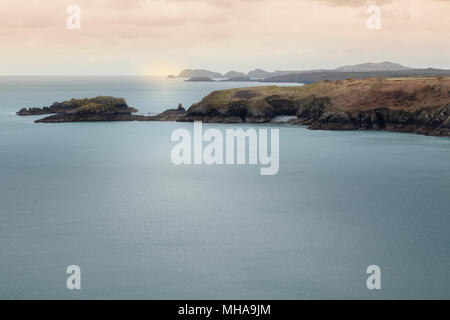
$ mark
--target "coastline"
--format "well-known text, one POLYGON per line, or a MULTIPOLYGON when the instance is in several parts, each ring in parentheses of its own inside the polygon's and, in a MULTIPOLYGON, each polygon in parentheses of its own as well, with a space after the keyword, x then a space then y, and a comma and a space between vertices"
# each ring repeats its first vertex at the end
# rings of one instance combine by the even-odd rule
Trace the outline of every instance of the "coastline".
POLYGON ((265 86, 214 91, 189 108, 169 109, 157 115, 134 115, 138 110, 128 106, 124 98, 100 97, 88 99, 74 99, 42 108, 21 109, 17 115, 53 115, 34 121, 38 123, 121 121, 169 121, 186 122, 201 121, 207 123, 267 123, 281 116, 290 116, 289 125, 301 125, 313 130, 381 130, 446 137, 450 136, 450 78, 419 78, 397 79, 370 78, 361 80, 350 79, 334 81, 321 81, 310 85, 291 87, 265 86))

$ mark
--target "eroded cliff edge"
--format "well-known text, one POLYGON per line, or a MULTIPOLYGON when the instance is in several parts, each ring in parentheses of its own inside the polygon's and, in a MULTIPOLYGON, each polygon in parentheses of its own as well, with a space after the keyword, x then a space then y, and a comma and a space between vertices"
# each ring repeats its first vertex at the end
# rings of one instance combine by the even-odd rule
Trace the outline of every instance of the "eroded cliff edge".
POLYGON ((381 78, 358 80, 351 79, 332 82, 324 81, 300 87, 280 87, 274 86, 233 89, 212 92, 198 103, 192 105, 178 121, 195 121, 229 123, 261 123, 268 122, 279 115, 292 115, 298 117, 288 122, 293 125, 305 125, 314 130, 383 130, 414 133, 437 136, 450 136, 450 78, 385 79, 381 78))

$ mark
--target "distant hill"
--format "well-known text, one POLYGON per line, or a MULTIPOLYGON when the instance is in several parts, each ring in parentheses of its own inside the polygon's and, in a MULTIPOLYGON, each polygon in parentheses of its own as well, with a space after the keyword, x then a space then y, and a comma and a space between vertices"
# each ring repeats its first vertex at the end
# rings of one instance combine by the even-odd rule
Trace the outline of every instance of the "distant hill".
POLYGON ((259 78, 263 79, 272 76, 274 76, 273 73, 260 69, 256 69, 247 73, 247 76, 251 78, 259 78))
MULTIPOLYGON (((221 81, 230 82, 251 82, 252 80, 251 78, 244 75, 243 76, 239 76, 230 78, 228 79, 223 80, 221 81)), ((253 81, 255 81, 254 79, 253 81)))
POLYGON ((234 71, 230 71, 223 75, 225 76, 222 77, 226 78, 231 79, 229 78, 245 77, 246 75, 245 73, 241 72, 234 71))
POLYGON ((178 78, 193 78, 202 77, 219 78, 223 78, 223 75, 219 73, 206 70, 198 69, 184 69, 178 76, 178 78))
POLYGON ((364 63, 339 67, 335 69, 299 70, 300 71, 290 70, 286 71, 278 70, 271 72, 261 69, 256 69, 245 74, 237 71, 230 71, 223 75, 219 73, 206 70, 196 69, 187 69, 182 71, 178 77, 191 79, 204 77, 211 78, 234 79, 234 81, 247 81, 245 77, 252 79, 260 79, 267 82, 292 82, 311 83, 323 80, 328 80, 332 81, 350 78, 359 79, 371 77, 413 77, 436 76, 449 76, 450 70, 436 69, 431 68, 425 69, 418 69, 407 67, 397 63, 387 61, 378 63, 364 63))
POLYGON ((383 62, 379 63, 365 63, 353 65, 344 66, 334 69, 335 71, 348 72, 363 72, 384 71, 399 71, 412 70, 413 68, 406 67, 402 65, 397 63, 387 62, 383 62))
POLYGON ((436 69, 428 68, 430 69, 415 69, 395 71, 350 72, 338 71, 305 72, 265 78, 262 82, 281 82, 304 83, 314 83, 320 81, 327 80, 332 81, 350 79, 359 79, 380 77, 389 78, 399 78, 406 77, 410 78, 419 77, 450 77, 450 70, 436 69))

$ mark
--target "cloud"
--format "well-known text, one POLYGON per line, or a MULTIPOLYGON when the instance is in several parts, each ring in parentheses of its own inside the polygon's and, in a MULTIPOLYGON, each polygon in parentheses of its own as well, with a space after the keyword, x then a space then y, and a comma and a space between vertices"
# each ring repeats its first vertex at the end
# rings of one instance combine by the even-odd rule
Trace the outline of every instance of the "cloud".
POLYGON ((154 65, 153 61, 161 61, 165 64, 183 65, 187 67, 210 68, 225 72, 229 68, 247 70, 254 67, 278 69, 314 68, 329 67, 356 62, 393 60, 412 65, 418 64, 422 61, 444 61, 450 52, 450 44, 442 39, 449 38, 450 26, 450 1, 436 0, 377 0, 377 4, 382 4, 382 30, 370 32, 366 27, 367 13, 364 7, 372 1, 360 0, 140 0, 79 0, 75 1, 81 8, 81 30, 71 31, 66 29, 67 6, 75 2, 70 0, 1 0, 0 5, 0 40, 2 47, 0 54, 0 69, 3 73, 14 72, 19 66, 25 70, 33 69, 56 72, 69 72, 60 65, 76 66, 79 73, 99 72, 107 69, 116 74, 126 69, 130 73, 141 65, 154 65))
POLYGON ((385 4, 390 3, 393 1, 391 0, 315 0, 322 2, 330 4, 334 6, 339 6, 356 7, 360 7, 367 6, 373 4, 381 5, 385 4))

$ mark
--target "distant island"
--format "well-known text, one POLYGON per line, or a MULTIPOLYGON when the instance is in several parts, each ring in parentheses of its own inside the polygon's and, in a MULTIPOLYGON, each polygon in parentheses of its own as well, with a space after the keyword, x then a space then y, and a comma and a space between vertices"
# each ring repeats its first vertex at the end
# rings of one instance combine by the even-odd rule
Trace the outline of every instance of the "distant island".
POLYGON ((258 81, 253 79, 252 79, 244 75, 245 76, 239 76, 226 79, 223 79, 215 80, 209 77, 196 77, 185 80, 185 82, 251 82, 258 81))
POLYGON ((128 106, 125 99, 106 96, 99 96, 94 98, 74 99, 62 102, 56 102, 48 107, 39 108, 35 107, 29 108, 23 108, 16 114, 20 116, 41 115, 51 115, 35 121, 35 123, 52 123, 75 122, 93 122, 116 121, 175 121, 185 115, 185 110, 180 103, 177 108, 167 110, 162 113, 155 116, 133 114, 139 111, 132 107, 128 106))
POLYGON ((21 116, 34 115, 40 115, 51 114, 53 115, 34 121, 38 123, 81 122, 86 121, 90 122, 101 121, 121 121, 144 120, 146 116, 132 115, 139 110, 132 107, 129 107, 124 99, 105 96, 100 96, 94 98, 76 99, 72 99, 68 101, 53 103, 50 107, 36 108, 23 108, 16 113, 21 116))
POLYGON ((286 87, 268 86, 214 91, 199 102, 192 105, 187 111, 180 105, 174 109, 170 109, 156 116, 133 115, 137 110, 128 106, 123 98, 101 97, 89 99, 74 99, 42 108, 21 109, 17 115, 28 115, 57 114, 35 121, 41 122, 108 121, 176 121, 185 122, 198 121, 218 123, 265 123, 287 115, 289 125, 303 125, 313 130, 384 130, 398 132, 406 132, 436 136, 450 136, 450 78, 438 78, 404 78, 396 79, 374 78, 358 80, 354 79, 340 80, 332 82, 327 80, 304 86, 286 87))
POLYGON ((215 80, 209 77, 206 77, 202 76, 200 77, 194 77, 184 81, 188 82, 215 82, 215 80))
POLYGON ((279 70, 271 72, 260 69, 256 69, 247 73, 235 71, 230 71, 223 75, 220 73, 206 70, 196 69, 185 69, 176 77, 181 78, 186 78, 190 81, 201 81, 202 78, 209 82, 215 79, 220 79, 230 81, 249 81, 272 82, 304 83, 306 84, 326 80, 334 81, 337 80, 343 80, 348 78, 361 79, 372 77, 443 77, 450 76, 450 70, 431 68, 424 69, 407 67, 397 63, 385 61, 378 63, 364 63, 339 67, 334 69, 302 70, 281 71, 279 70))
POLYGON ((223 78, 223 75, 217 72, 207 71, 209 70, 193 69, 186 69, 181 72, 178 76, 178 78, 195 78, 199 77, 218 78, 223 78))

